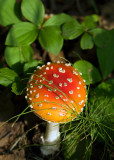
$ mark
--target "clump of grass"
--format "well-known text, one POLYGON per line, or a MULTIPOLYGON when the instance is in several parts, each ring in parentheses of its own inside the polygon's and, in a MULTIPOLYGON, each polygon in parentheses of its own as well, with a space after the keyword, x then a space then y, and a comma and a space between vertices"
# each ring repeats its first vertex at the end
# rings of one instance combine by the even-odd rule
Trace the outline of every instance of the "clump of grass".
MULTIPOLYGON (((107 99, 105 99, 101 104, 100 102, 99 106, 96 98, 93 93, 92 97, 92 101, 91 99, 91 95, 88 101, 90 103, 86 103, 86 106, 84 112, 79 115, 74 121, 72 121, 68 124, 64 124, 61 130, 62 130, 61 135, 62 133, 62 150, 64 155, 66 159, 78 160, 79 159, 84 160, 88 159, 87 160, 91 159, 91 156, 94 156, 93 152, 96 144, 99 143, 99 145, 102 144, 103 148, 101 148, 102 154, 100 157, 100 160, 107 156, 110 158, 110 153, 113 147, 113 133, 114 129, 113 126, 109 125, 110 115, 111 117, 113 113, 111 113, 107 115, 105 112, 106 108, 109 107, 109 103, 106 103, 107 99)), ((113 98, 111 102, 110 100, 110 104, 112 104, 114 103, 114 99, 113 98)))

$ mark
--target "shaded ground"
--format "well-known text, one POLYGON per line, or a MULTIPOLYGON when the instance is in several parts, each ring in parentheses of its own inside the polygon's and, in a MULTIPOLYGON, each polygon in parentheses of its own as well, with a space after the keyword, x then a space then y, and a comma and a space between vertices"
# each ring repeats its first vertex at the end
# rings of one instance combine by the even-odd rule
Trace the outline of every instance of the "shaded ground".
MULTIPOLYGON (((8 124, 3 125, 5 121, 11 118, 11 117, 21 113, 24 108, 28 106, 24 97, 25 96, 16 96, 12 93, 11 92, 9 88, 5 88, 1 86, 0 87, 0 125, 2 125, 2 127, 0 127, 0 160, 36 160, 34 159, 41 160, 45 159, 56 160, 63 160, 62 154, 58 154, 53 157, 43 158, 37 146, 23 148, 23 146, 26 146, 34 144, 39 144, 41 140, 40 137, 42 131, 43 133, 45 126, 45 125, 42 120, 41 120, 32 113, 20 117, 20 119, 16 119, 16 118, 7 123, 8 124)), ((55 0, 57 1, 51 0, 43 0, 44 3, 46 7, 46 12, 49 13, 59 13, 64 12, 69 14, 75 17, 80 21, 82 21, 86 15, 92 14, 96 12, 100 15, 100 26, 106 29, 110 29, 114 28, 114 1, 112 0, 104 0, 104 2, 101 0, 96 0, 96 5, 91 4, 90 1, 86 0, 81 3, 81 0, 70 0, 72 1, 66 0, 55 0)), ((74 41, 70 42, 65 42, 64 46, 63 51, 65 54, 67 59, 71 61, 72 63, 77 60, 78 57, 74 54, 73 55, 73 50, 78 51, 83 58, 95 63, 95 59, 96 55, 94 49, 90 51, 85 51, 85 53, 82 52, 79 47, 79 43, 74 43, 74 41)), ((0 27, 0 57, 1 61, 0 66, 4 65, 5 67, 6 65, 4 58, 4 48, 5 48, 4 44, 8 29, 1 26, 0 27)), ((51 59, 50 58, 46 52, 42 51, 42 49, 41 48, 37 48, 37 44, 35 43, 33 44, 34 52, 34 58, 37 59, 42 59, 44 62, 51 59)), ((99 153, 97 149, 96 148, 96 153, 95 151, 96 157, 94 154, 94 160, 96 160, 99 153)))

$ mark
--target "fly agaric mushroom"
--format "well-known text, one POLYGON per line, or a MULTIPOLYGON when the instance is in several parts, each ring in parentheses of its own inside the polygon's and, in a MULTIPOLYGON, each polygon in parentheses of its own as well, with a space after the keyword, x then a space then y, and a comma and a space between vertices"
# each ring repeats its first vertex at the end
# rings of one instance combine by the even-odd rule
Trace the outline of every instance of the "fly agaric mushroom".
POLYGON ((35 114, 37 115, 44 120, 47 121, 46 133, 45 134, 42 138, 42 142, 43 144, 41 148, 41 152, 45 155, 52 154, 59 149, 60 134, 59 131, 59 124, 62 123, 68 122, 72 120, 77 117, 77 115, 81 113, 85 104, 86 96, 85 82, 84 81, 81 77, 81 73, 78 73, 76 69, 72 67, 70 63, 66 63, 66 64, 58 62, 56 63, 52 63, 48 62, 47 64, 42 66, 42 67, 38 66, 34 73, 31 77, 28 83, 27 89, 27 93, 26 98, 31 109, 34 110, 35 114))

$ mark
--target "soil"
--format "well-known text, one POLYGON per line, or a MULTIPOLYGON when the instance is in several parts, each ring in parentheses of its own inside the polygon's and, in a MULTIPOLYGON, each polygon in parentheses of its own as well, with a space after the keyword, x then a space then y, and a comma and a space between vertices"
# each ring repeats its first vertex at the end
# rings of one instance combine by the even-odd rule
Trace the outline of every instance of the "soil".
MULTIPOLYGON (((27 107, 27 103, 24 97, 24 95, 20 96, 16 96, 11 92, 10 88, 6 88, 0 85, 0 160, 57 160, 62 160, 64 159, 61 153, 58 153, 53 156, 46 157, 44 158, 41 154, 39 148, 41 141, 41 135, 45 130, 45 122, 40 119, 32 113, 27 114, 19 117, 19 119, 16 117, 7 122, 12 117, 19 114, 27 107)), ((98 13, 100 17, 100 26, 108 30, 114 28, 114 0, 95 0, 96 7, 93 6, 90 0, 86 0, 82 2, 79 0, 70 0, 72 1, 66 0, 42 0, 44 4, 46 9, 46 13, 52 13, 54 14, 64 12, 73 16, 80 21, 82 21, 86 15, 98 13)), ((59 54, 65 55, 68 60, 72 62, 72 63, 78 59, 78 56, 72 53, 74 50, 79 52, 82 58, 88 60, 96 65, 95 59, 96 55, 95 49, 88 51, 83 52, 79 47, 79 42, 75 43, 75 41, 69 42, 65 41, 63 51, 59 54)), ((7 66, 4 57, 5 39, 8 31, 7 27, 0 26, 0 43, 1 41, 0 48, 0 66, 7 66)), ((52 55, 48 55, 46 51, 43 51, 36 42, 32 46, 34 50, 34 58, 39 60, 43 60, 45 62, 49 60, 54 60, 59 57, 53 57, 52 55)), ((96 155, 94 155, 92 160, 96 160, 99 152, 95 151, 96 155)), ((22 1, 18 0, 19 4, 22 1)))

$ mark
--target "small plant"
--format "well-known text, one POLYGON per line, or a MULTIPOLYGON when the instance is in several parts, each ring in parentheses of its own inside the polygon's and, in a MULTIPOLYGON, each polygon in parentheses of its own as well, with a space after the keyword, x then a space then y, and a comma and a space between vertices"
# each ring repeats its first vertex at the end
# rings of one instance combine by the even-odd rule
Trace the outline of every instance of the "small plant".
MULTIPOLYGON (((94 146, 96 142, 103 143, 107 152, 111 152, 112 149, 113 133, 114 130, 112 126, 114 118, 112 113, 114 109, 114 87, 113 89, 114 83, 111 74, 114 69, 114 44, 113 46, 114 38, 114 29, 108 31, 103 29, 99 27, 99 16, 97 15, 86 16, 84 20, 80 23, 74 18, 64 13, 54 15, 45 20, 45 11, 44 6, 41 0, 22 0, 21 4, 17 4, 15 0, 0 0, 0 24, 8 28, 8 32, 5 43, 6 46, 4 54, 7 65, 6 67, 0 66, 0 84, 6 87, 11 86, 12 92, 18 95, 25 94, 27 82, 30 76, 33 72, 36 66, 42 66, 43 62, 39 60, 35 60, 32 55, 34 55, 32 45, 35 42, 48 52, 57 55, 64 46, 64 41, 78 40, 80 43, 80 48, 83 50, 89 50, 95 48, 98 61, 98 66, 95 66, 91 63, 89 61, 80 59, 72 64, 74 68, 76 68, 78 72, 82 73, 82 77, 86 80, 86 84, 88 85, 88 100, 85 108, 84 113, 79 116, 78 119, 74 120, 69 123, 65 124, 61 127, 61 135, 62 139, 61 144, 62 148, 62 152, 65 158, 69 160, 90 159, 93 155, 94 146)), ((31 112, 32 111, 26 112, 28 106, 18 117, 24 114, 31 112)), ((103 152, 102 159, 106 156, 103 152)))
POLYGON ((63 148, 62 150, 64 155, 66 159, 70 159, 75 160, 82 159, 86 160, 93 159, 97 156, 97 159, 102 160, 107 158, 108 159, 112 159, 111 154, 113 150, 114 128, 112 127, 114 122, 114 116, 113 112, 114 108, 114 79, 110 79, 106 81, 99 84, 94 90, 92 89, 89 90, 89 94, 88 101, 86 105, 87 106, 85 109, 84 114, 81 115, 76 121, 72 121, 71 123, 64 126, 63 129, 63 133, 65 133, 66 133, 66 136, 63 135, 63 140, 62 145, 63 143, 63 148), (104 151, 102 151, 101 147, 98 151, 98 153, 94 153, 94 150, 95 146, 99 147, 100 145, 104 145, 104 151), (101 153, 99 156, 99 152, 101 153))
MULTIPOLYGON (((37 39, 42 47, 49 52, 56 55, 59 53, 63 46, 63 41, 67 39, 70 40, 75 39, 81 35, 80 45, 82 49, 89 49, 93 48, 94 44, 96 45, 97 49, 97 55, 103 79, 106 78, 112 71, 114 67, 113 59, 113 55, 114 55, 112 50, 110 51, 113 47, 113 38, 114 30, 108 31, 100 28, 96 28, 98 20, 99 19, 97 15, 87 16, 81 24, 75 19, 68 15, 63 13, 53 16, 46 21, 44 21, 45 13, 43 3, 39 0, 35 0, 31 1, 23 0, 20 7, 14 0, 5 0, 4 2, 0 0, 0 24, 4 25, 9 27, 10 29, 7 35, 5 43, 6 44, 5 55, 5 59, 7 63, 11 69, 7 68, 2 68, 0 72, 1 76, 0 83, 5 86, 12 85, 12 91, 17 94, 21 94, 21 92, 24 87, 20 78, 19 75, 24 74, 24 78, 26 77, 26 73, 32 71, 32 68, 36 67, 40 62, 33 59, 33 50, 31 44, 37 39), (22 18, 23 15, 26 18, 22 18), (2 75, 5 74, 5 77, 2 75), (108 57, 107 55, 108 52, 108 57)), ((93 74, 94 76, 93 80, 88 77, 84 76, 85 79, 89 79, 87 81, 88 84, 100 81, 101 79, 99 71, 89 62, 84 61, 80 61, 75 64, 83 72, 87 73, 87 69, 83 71, 84 65, 88 67, 92 68, 91 72, 89 69, 90 74, 93 74)))

